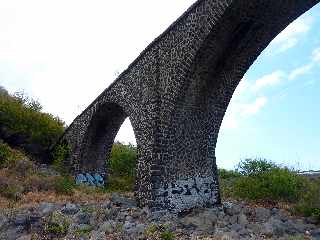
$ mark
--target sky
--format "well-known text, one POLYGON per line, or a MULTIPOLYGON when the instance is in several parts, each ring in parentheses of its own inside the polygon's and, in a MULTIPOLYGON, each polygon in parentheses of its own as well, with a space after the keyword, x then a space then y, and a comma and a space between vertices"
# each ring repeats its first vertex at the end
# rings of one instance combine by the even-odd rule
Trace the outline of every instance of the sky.
MULTIPOLYGON (((121 0, 114 1, 96 0, 9 0, 0 0, 0 84, 10 92, 23 91, 28 95, 40 101, 46 111, 58 116, 68 124, 90 104, 139 54, 152 40, 160 34, 196 0, 141 0, 137 1, 121 0)), ((245 75, 235 92, 227 110, 218 138, 216 153, 218 167, 233 169, 239 161, 248 158, 265 158, 280 164, 303 170, 320 170, 320 128, 319 124, 320 114, 318 103, 320 103, 320 3, 312 9, 292 23, 272 41, 245 75)), ((118 141, 135 143, 135 138, 130 123, 127 119, 122 126, 116 138, 118 141)))

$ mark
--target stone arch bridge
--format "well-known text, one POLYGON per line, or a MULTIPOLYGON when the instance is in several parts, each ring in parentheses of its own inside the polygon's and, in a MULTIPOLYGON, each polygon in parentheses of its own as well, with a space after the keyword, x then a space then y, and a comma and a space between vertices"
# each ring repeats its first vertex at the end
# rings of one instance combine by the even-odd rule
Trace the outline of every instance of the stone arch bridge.
POLYGON ((271 40, 291 22, 320 1, 320 0, 199 0, 194 4, 162 34, 152 42, 128 68, 77 117, 65 132, 60 141, 69 144, 72 153, 64 160, 65 167, 75 175, 88 172, 104 175, 108 172, 106 168, 106 158, 110 152, 115 137, 124 120, 129 117, 136 137, 138 153, 135 195, 140 206, 148 206, 154 209, 169 209, 176 212, 198 206, 210 206, 220 202, 215 153, 215 148, 221 123, 233 93, 246 71, 271 40))

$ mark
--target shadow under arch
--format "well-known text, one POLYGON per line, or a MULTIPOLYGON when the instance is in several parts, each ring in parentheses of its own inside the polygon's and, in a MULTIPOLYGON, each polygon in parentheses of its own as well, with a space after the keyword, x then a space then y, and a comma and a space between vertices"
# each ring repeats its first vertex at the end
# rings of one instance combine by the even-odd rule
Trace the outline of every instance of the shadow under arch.
MULTIPOLYGON (((107 166, 107 161, 110 157, 112 147, 116 136, 125 119, 129 118, 131 120, 129 115, 126 112, 123 107, 118 104, 111 102, 106 102, 100 106, 94 114, 87 129, 82 145, 83 146, 81 150, 79 163, 83 172, 97 173, 103 176, 107 180, 108 171, 107 166)), ((138 145, 138 139, 137 142, 138 145)))

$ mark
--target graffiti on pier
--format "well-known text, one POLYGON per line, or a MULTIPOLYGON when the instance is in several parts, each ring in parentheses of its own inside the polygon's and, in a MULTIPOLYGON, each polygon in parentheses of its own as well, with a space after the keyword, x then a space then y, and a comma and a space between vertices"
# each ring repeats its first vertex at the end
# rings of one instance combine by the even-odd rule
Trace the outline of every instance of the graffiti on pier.
POLYGON ((190 179, 182 180, 178 180, 178 181, 165 184, 160 188, 159 188, 157 193, 157 197, 162 198, 165 204, 167 204, 169 208, 177 210, 178 209, 183 208, 187 205, 193 205, 195 201, 202 202, 203 206, 207 205, 211 198, 212 205, 215 201, 217 188, 217 184, 212 177, 195 177, 190 179))
POLYGON ((93 174, 87 173, 81 173, 76 176, 76 183, 77 185, 81 184, 85 184, 91 186, 103 187, 105 184, 104 178, 100 175, 102 174, 94 173, 93 174))

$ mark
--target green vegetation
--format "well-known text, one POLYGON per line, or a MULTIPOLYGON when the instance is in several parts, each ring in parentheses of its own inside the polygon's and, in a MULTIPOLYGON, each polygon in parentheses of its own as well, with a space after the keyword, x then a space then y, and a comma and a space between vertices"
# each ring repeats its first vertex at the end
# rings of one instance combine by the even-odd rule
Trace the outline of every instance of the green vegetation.
POLYGON ((296 204, 295 211, 298 213, 302 214, 306 216, 311 216, 316 217, 320 222, 320 179, 318 179, 318 180, 310 182, 305 190, 301 199, 297 205, 296 204))
POLYGON ((221 193, 223 198, 232 198, 243 199, 258 202, 266 202, 270 203, 283 202, 290 203, 293 207, 295 213, 302 214, 306 216, 314 216, 320 220, 320 180, 316 181, 312 181, 306 177, 299 175, 293 170, 286 167, 279 166, 268 160, 258 158, 260 159, 246 159, 240 162, 236 171, 219 170, 221 187, 221 193))
POLYGON ((106 191, 109 192, 128 192, 133 191, 134 187, 134 177, 120 176, 115 176, 111 175, 109 176, 108 177, 108 181, 106 191))
POLYGON ((11 148, 8 144, 4 143, 0 140, 0 168, 8 167, 11 163, 17 160, 22 158, 24 155, 23 153, 17 150, 11 148))
POLYGON ((279 169, 279 167, 275 164, 269 160, 262 158, 256 158, 254 159, 248 158, 241 161, 240 162, 237 167, 236 170, 240 175, 248 176, 252 176, 257 175, 268 172, 274 169, 279 169))
MULTIPOLYGON (((106 189, 96 188, 85 186, 75 186, 74 179, 64 172, 63 163, 70 153, 70 146, 65 142, 55 146, 49 157, 49 151, 63 133, 65 124, 59 119, 50 114, 41 112, 42 107, 38 101, 29 98, 23 93, 16 93, 11 95, 0 85, 0 195, 10 200, 17 201, 22 198, 23 194, 30 192, 45 191, 52 191, 58 194, 67 195, 73 195, 76 190, 88 195, 104 194, 104 191, 133 191, 136 173, 137 150, 135 146, 122 144, 118 142, 114 143, 107 163, 108 167, 108 185, 106 189), (60 172, 63 176, 49 176, 40 174, 36 169, 34 158, 41 158, 45 163, 49 158, 53 160, 53 168, 60 172)), ((282 202, 289 203, 295 213, 320 219, 320 180, 314 181, 297 174, 294 170, 276 164, 269 160, 261 158, 248 158, 241 161, 234 170, 219 169, 219 179, 221 187, 221 194, 223 199, 232 198, 257 202, 277 203, 282 202)), ((159 238, 167 240, 174 239, 174 235, 165 226, 150 226, 147 230, 147 235, 155 235, 159 238)), ((67 223, 46 225, 49 232, 64 233, 67 223)))
POLYGON ((0 131, 0 138, 11 146, 21 148, 27 153, 40 158, 48 158, 49 150, 51 146, 55 143, 62 134, 64 130, 64 123, 59 118, 55 117, 50 114, 41 112, 42 108, 39 102, 26 96, 23 92, 17 93, 10 95, 4 88, 0 86, 0 120, 1 124, 0 131))
POLYGON ((131 144, 127 145, 122 144, 118 142, 114 143, 112 148, 110 158, 108 162, 110 169, 112 175, 123 176, 127 176, 134 177, 135 175, 135 168, 137 155, 136 152, 136 148, 132 145, 131 144))
POLYGON ((111 151, 110 158, 107 162, 109 173, 108 180, 108 184, 107 191, 132 191, 134 187, 135 177, 136 157, 137 159, 136 147, 131 144, 125 145, 118 142, 114 143, 111 151))
POLYGON ((235 192, 235 196, 246 199, 253 200, 262 200, 267 199, 271 201, 278 201, 295 202, 300 199, 308 181, 287 168, 278 166, 270 161, 263 159, 246 159, 239 163, 237 171, 243 176, 234 183, 235 192))
POLYGON ((60 177, 56 177, 54 181, 54 187, 55 191, 59 194, 68 195, 72 195, 74 192, 76 186, 73 178, 69 176, 58 176, 60 177))
POLYGON ((175 237, 173 232, 168 230, 165 230, 165 231, 161 233, 161 239, 166 240, 173 240, 175 237))
POLYGON ((67 234, 70 223, 67 217, 63 216, 63 214, 56 212, 54 212, 50 215, 49 220, 45 225, 45 230, 47 233, 51 233, 59 236, 63 236, 66 234, 67 234))
POLYGON ((92 232, 94 228, 92 226, 88 225, 89 226, 85 226, 80 229, 75 230, 75 236, 78 237, 89 237, 90 233, 92 232))
POLYGON ((4 184, 3 182, 0 182, 0 196, 2 196, 11 200, 16 201, 20 200, 22 196, 23 188, 17 184, 8 182, 4 184))
POLYGON ((9 145, 0 142, 0 172, 1 170, 0 179, 0 195, 7 198, 15 201, 20 200, 24 193, 40 191, 54 191, 59 194, 68 195, 73 194, 75 188, 75 184, 73 178, 69 176, 50 176, 44 175, 40 173, 36 170, 36 166, 34 162, 29 159, 23 152, 16 150, 12 149, 9 145))
POLYGON ((241 198, 253 200, 262 200, 267 199, 271 201, 278 201, 295 202, 299 200, 305 188, 307 181, 303 178, 299 176, 287 169, 276 168, 269 171, 260 173, 255 175, 245 176, 238 179, 235 183, 235 195, 241 198))
POLYGON ((52 152, 52 156, 53 160, 52 164, 57 171, 61 173, 65 174, 65 168, 63 167, 63 163, 70 153, 70 146, 65 142, 66 143, 57 144, 54 148, 52 152))
POLYGON ((242 175, 238 172, 233 170, 219 169, 218 170, 218 174, 220 178, 225 179, 232 179, 238 177, 239 177, 242 175))
POLYGON ((151 224, 145 229, 144 236, 148 239, 155 239, 170 240, 174 240, 175 238, 175 237, 174 233, 170 230, 170 226, 166 224, 157 224, 153 223, 155 224, 151 224))

